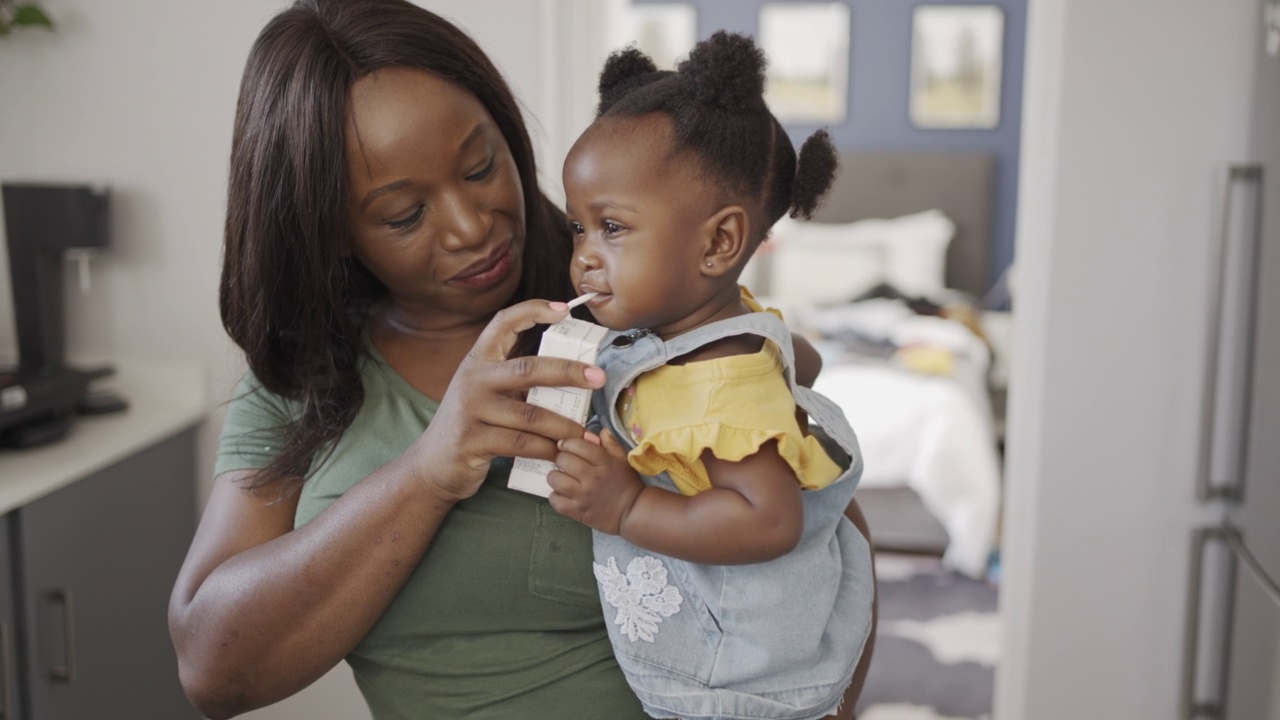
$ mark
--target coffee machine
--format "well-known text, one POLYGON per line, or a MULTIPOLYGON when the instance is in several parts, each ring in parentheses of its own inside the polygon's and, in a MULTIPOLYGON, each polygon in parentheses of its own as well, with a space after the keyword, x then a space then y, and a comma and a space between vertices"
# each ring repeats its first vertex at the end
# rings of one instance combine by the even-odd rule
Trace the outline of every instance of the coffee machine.
POLYGON ((67 434, 75 415, 123 409, 125 403, 112 396, 96 396, 88 393, 91 381, 114 373, 111 367, 76 369, 65 363, 63 273, 64 252, 72 249, 106 247, 108 240, 108 191, 79 185, 6 184, 1 184, 20 364, 15 368, 0 368, 0 447, 28 447, 56 440, 67 434))

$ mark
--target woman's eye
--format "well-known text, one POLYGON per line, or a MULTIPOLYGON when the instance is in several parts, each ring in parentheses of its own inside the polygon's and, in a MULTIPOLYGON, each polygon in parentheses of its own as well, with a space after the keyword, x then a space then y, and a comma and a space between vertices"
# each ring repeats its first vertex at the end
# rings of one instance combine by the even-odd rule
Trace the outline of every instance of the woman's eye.
POLYGON ((386 224, 391 228, 397 230, 408 228, 418 221, 422 217, 425 207, 424 205, 418 205, 413 212, 404 217, 387 221, 386 224))
POLYGON ((466 177, 466 180, 471 181, 478 181, 487 178, 494 170, 496 166, 496 156, 494 156, 489 158, 488 163, 482 168, 476 172, 466 177))

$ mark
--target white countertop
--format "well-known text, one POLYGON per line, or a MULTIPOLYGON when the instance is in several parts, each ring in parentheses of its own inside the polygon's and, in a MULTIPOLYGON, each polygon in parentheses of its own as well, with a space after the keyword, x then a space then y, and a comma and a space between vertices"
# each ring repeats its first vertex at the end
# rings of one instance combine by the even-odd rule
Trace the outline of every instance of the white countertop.
POLYGON ((113 365, 117 371, 115 376, 95 382, 93 386, 113 390, 129 402, 128 409, 120 413, 76 418, 67 437, 48 445, 22 450, 0 449, 0 514, 6 513, 85 477, 201 422, 209 410, 205 375, 201 364, 192 361, 115 359, 105 363, 73 362, 73 366, 91 367, 100 364, 113 365))

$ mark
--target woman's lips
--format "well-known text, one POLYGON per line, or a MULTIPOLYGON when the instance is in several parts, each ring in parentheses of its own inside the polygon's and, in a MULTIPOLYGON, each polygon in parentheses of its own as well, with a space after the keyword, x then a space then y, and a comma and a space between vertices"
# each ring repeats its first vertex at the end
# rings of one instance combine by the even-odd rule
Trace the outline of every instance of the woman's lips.
POLYGON ((513 263, 512 241, 508 240, 502 245, 489 257, 471 266, 452 278, 449 283, 473 289, 487 289, 496 285, 505 279, 513 263))

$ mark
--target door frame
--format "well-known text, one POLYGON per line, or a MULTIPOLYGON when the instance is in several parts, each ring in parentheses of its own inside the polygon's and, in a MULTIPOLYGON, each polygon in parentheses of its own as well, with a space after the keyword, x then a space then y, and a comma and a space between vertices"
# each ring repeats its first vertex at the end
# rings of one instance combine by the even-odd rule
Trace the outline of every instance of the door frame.
MULTIPOLYGON (((1003 631, 994 706, 996 720, 1067 718, 1102 710, 1101 717, 1176 717, 1185 594, 1191 529, 1219 522, 1222 509, 1199 507, 1193 498, 1199 379, 1203 377, 1202 309, 1208 292, 1202 253, 1213 230, 1213 165, 1247 160, 1247 118, 1253 46, 1243 36, 1246 18, 1260 18, 1252 0, 1206 4, 1160 0, 1029 0, 1015 282, 1014 331, 1019 351, 1011 363, 1000 607, 1003 631), (1152 327, 1137 327, 1136 351, 1165 352, 1143 376, 1138 362, 1126 357, 1102 384, 1112 406, 1088 414, 1083 399, 1069 399, 1064 388, 1092 397, 1086 369, 1106 368, 1099 349, 1060 356, 1067 339, 1121 352, 1120 324, 1148 319, 1152 327), (1087 466, 1078 460, 1059 466, 1075 438, 1086 441, 1110 433, 1098 474, 1116 478, 1115 485, 1068 472, 1087 466), (1123 80, 1166 80, 1187 69, 1191 55, 1211 65, 1189 73, 1194 100, 1177 102, 1167 86, 1135 83, 1130 97, 1116 92, 1123 80), (1096 318, 1101 334, 1089 335, 1087 312, 1097 313, 1104 305, 1071 284, 1087 280, 1119 301, 1115 315, 1096 318), (1154 105, 1168 102, 1168 123, 1138 128, 1124 109, 1155 115, 1154 105), (1162 132, 1191 139, 1184 155, 1158 152, 1162 132), (1132 263, 1135 286, 1127 297, 1124 276, 1108 263, 1132 263), (1131 208, 1105 196, 1098 186, 1136 195, 1131 208), (1160 247, 1150 266, 1137 267, 1138 250, 1160 247), (1110 247, 1081 231, 1113 233, 1117 242, 1110 247), (1126 441, 1135 417, 1151 423, 1126 441), (1085 146, 1095 135, 1112 156, 1085 146), (1163 306, 1185 325, 1181 326, 1153 311, 1163 306), (1082 171, 1093 169, 1094 188, 1086 188, 1082 171), (1084 216, 1096 210, 1104 215, 1092 225, 1084 216), (1177 112, 1202 103, 1190 118, 1177 112), (1148 188, 1125 182, 1150 177, 1148 188), (1171 338, 1185 339, 1185 346, 1169 348, 1171 338), (1097 263, 1097 276, 1085 275, 1089 263, 1097 263)), ((1082 441, 1074 445, 1081 454, 1096 449, 1082 441)))
POLYGON ((994 691, 993 716, 998 719, 1025 717, 1022 709, 1027 706, 1027 667, 1033 605, 1032 586, 1037 548, 1035 527, 1043 418, 1043 391, 1048 381, 1045 357, 1048 333, 1050 264, 1048 242, 1028 242, 1026 238, 1052 238, 1055 212, 1054 169, 1058 165, 1057 122, 1062 90, 1062 70, 1066 0, 1028 0, 1019 180, 1015 239, 1017 306, 1012 316, 1013 334, 1018 340, 1018 353, 1011 359, 1006 414, 1005 474, 1001 542, 1001 581, 999 597, 1002 637, 994 691))

